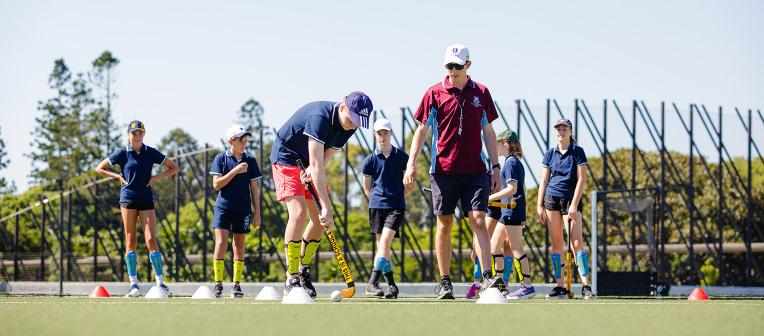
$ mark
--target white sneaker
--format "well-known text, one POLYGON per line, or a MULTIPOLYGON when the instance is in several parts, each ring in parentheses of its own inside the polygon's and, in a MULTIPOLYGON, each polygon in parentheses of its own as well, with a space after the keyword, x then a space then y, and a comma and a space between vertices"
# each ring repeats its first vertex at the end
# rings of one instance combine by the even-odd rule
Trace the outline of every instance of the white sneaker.
POLYGON ((162 294, 162 296, 167 297, 169 297, 168 298, 173 296, 172 292, 169 289, 165 283, 161 283, 159 286, 159 288, 162 294))
POLYGON ((132 283, 129 291, 126 296, 127 297, 140 297, 141 295, 139 287, 137 283, 132 283))

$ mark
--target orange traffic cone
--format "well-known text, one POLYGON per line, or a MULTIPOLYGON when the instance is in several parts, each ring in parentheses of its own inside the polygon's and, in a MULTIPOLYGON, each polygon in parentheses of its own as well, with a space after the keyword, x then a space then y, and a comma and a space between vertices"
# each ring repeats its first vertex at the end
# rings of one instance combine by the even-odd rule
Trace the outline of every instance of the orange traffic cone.
POLYGON ((709 298, 706 292, 700 287, 696 287, 691 293, 688 298, 688 301, 705 301, 709 300, 709 298))
POLYGON ((110 296, 109 292, 102 286, 99 285, 93 290, 89 296, 91 298, 109 298, 110 296))

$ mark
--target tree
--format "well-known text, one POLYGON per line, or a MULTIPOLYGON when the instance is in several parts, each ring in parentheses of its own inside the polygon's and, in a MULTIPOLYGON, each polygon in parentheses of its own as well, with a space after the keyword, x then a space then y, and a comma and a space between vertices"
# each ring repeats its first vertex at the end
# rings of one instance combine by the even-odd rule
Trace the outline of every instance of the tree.
POLYGON ((166 135, 161 138, 157 149, 164 154, 170 156, 175 156, 178 152, 182 153, 196 150, 200 148, 197 140, 187 132, 180 128, 174 128, 166 135))
POLYGON ((104 155, 93 149, 92 143, 88 137, 87 114, 93 103, 92 93, 82 73, 73 76, 62 58, 54 62, 53 70, 49 78, 49 86, 57 93, 45 101, 38 102, 38 110, 42 112, 42 116, 36 118, 37 125, 32 134, 34 138, 31 145, 34 150, 26 155, 33 160, 33 168, 31 174, 33 184, 43 184, 59 180, 65 181, 80 174, 104 155))
POLYGON ((119 147, 119 140, 120 136, 112 117, 112 101, 118 97, 114 92, 113 87, 116 81, 116 67, 120 64, 120 60, 113 56, 111 52, 107 50, 92 62, 93 69, 88 73, 88 78, 97 90, 95 101, 96 107, 91 114, 87 121, 97 145, 101 152, 107 155, 115 149, 119 147))
MULTIPOLYGON (((7 153, 5 150, 5 144, 1 136, 0 138, 0 170, 5 169, 9 165, 10 161, 7 157, 7 153)), ((7 181, 4 177, 0 177, 0 194, 12 193, 16 191, 15 183, 11 182, 10 186, 7 181)), ((1 127, 0 129, 0 136, 1 134, 1 127)))
POLYGON ((268 127, 263 124, 262 119, 265 112, 261 104, 253 98, 251 98, 243 104, 238 112, 235 121, 236 123, 241 125, 253 135, 252 140, 247 146, 247 150, 251 153, 256 153, 259 144, 257 140, 259 139, 261 129, 264 137, 270 134, 268 127))

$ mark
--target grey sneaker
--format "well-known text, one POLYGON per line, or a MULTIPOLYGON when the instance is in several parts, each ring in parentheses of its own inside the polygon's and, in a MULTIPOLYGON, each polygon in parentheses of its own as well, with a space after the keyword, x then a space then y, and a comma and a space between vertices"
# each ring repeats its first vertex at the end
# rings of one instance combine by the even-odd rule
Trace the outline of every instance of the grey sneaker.
POLYGON ((369 282, 368 284, 367 282, 365 294, 371 296, 381 297, 384 296, 384 292, 380 287, 378 282, 369 282))
POLYGON ((455 299, 453 293, 453 286, 449 279, 442 279, 440 283, 435 287, 434 293, 438 295, 438 299, 451 299, 451 300, 455 299))

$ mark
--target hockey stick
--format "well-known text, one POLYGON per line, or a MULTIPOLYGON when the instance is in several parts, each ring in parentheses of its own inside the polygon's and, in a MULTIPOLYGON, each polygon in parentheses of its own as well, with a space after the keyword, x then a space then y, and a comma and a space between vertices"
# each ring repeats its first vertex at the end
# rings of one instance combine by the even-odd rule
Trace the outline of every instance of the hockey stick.
MULTIPOLYGON (((350 298, 354 296, 355 292, 355 285, 347 263, 344 258, 336 240, 332 232, 325 229, 325 232, 328 238, 341 272, 346 282, 347 288, 341 290, 341 293, 344 298, 350 298)), ((323 211, 317 194, 312 183, 305 183, 314 201, 319 212, 323 211)), ((305 168, 300 159, 296 161, 298 166, 304 173, 305 168)))
POLYGON ((573 254, 572 250, 571 239, 571 221, 569 218, 567 222, 567 227, 568 243, 566 255, 566 262, 565 266, 566 270, 566 289, 568 292, 568 298, 573 299, 573 293, 571 289, 572 275, 573 254))

